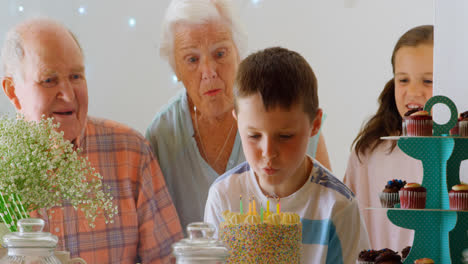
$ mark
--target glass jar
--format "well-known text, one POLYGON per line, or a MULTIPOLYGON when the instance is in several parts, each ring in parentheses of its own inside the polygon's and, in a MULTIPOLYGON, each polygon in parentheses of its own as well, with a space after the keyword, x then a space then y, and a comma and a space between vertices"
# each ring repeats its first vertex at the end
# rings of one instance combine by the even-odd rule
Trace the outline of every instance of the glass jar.
POLYGON ((177 264, 219 264, 226 263, 226 259, 230 256, 228 250, 224 244, 213 238, 215 232, 215 228, 212 224, 201 222, 188 224, 187 232, 190 237, 173 244, 173 254, 175 255, 177 264))
POLYGON ((36 218, 29 218, 27 219, 22 219, 18 221, 19 232, 15 232, 7 234, 3 237, 3 241, 2 245, 8 249, 7 255, 0 260, 0 264, 62 264, 54 255, 54 251, 56 247, 58 240, 57 236, 53 235, 50 233, 42 231, 45 223, 44 220, 36 218))

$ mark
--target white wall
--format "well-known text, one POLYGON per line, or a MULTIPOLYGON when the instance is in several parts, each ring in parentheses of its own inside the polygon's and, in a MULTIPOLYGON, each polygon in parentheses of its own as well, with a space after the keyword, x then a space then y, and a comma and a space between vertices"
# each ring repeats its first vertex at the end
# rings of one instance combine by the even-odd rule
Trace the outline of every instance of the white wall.
POLYGON ((435 39, 434 56, 436 76, 434 82, 434 94, 439 94, 448 96, 457 104, 458 112, 463 112, 468 110, 468 38, 468 16, 466 15, 468 11, 468 1, 462 0, 452 0, 450 1, 435 1, 436 12, 435 17, 437 25, 435 29, 435 39))
MULTIPOLYGON (((319 80, 320 103, 328 117, 323 127, 334 171, 339 178, 343 177, 351 143, 355 137, 363 121, 377 110, 376 100, 385 83, 392 77, 390 59, 393 47, 399 36, 414 25, 433 24, 433 1, 421 0, 395 0, 389 1, 375 0, 238 0, 241 15, 249 34, 249 50, 253 51, 270 46, 279 45, 298 51, 310 62, 319 80)), ((9 27, 28 17, 39 14, 47 15, 63 22, 77 34, 85 51, 90 103, 89 114, 109 118, 128 124, 143 132, 161 106, 181 88, 179 84, 173 84, 171 71, 167 64, 158 57, 157 50, 162 16, 169 0, 114 1, 92 0, 1 0, 0 5, 0 42, 9 27), (129 27, 128 20, 135 17, 135 27, 129 27), (82 15, 77 11, 82 5, 87 12, 82 15), (18 11, 19 5, 23 6, 23 12, 18 11)), ((0 112, 14 111, 3 94, 0 98, 0 112)))
MULTIPOLYGON (((468 110, 468 32, 468 1, 464 0, 452 0, 450 1, 435 1, 435 21, 437 25, 435 29, 434 64, 435 75, 434 80, 434 95, 438 94, 447 96, 453 100, 457 107, 458 113, 463 112, 468 110)), ((442 124, 448 120, 449 116, 449 112, 442 108, 436 108, 433 118, 442 124)), ((466 183, 468 180, 468 160, 462 162, 460 170, 460 179, 466 183)))

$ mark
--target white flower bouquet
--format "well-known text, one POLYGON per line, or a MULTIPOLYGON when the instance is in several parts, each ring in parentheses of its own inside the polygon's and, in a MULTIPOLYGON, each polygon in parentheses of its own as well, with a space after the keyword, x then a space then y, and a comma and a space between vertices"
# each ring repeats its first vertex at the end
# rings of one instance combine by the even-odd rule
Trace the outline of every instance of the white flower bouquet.
POLYGON ((42 208, 46 209, 63 206, 65 202, 71 204, 75 209, 83 211, 91 227, 94 227, 95 218, 100 214, 104 215, 107 222, 112 222, 112 218, 118 211, 112 200, 108 187, 104 188, 101 175, 95 171, 88 160, 79 155, 80 150, 73 150, 73 144, 63 138, 63 132, 57 132, 58 124, 54 124, 52 119, 43 119, 39 122, 27 121, 21 116, 14 118, 3 116, 0 120, 0 218, 11 231, 16 231, 16 222, 22 218, 29 217, 29 213, 42 208))

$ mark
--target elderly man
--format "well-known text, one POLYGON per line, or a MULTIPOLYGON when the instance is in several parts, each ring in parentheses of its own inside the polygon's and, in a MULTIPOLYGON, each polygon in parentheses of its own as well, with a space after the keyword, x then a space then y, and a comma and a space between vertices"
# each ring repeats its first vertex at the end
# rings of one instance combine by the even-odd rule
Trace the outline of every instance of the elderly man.
POLYGON ((58 249, 71 251, 72 256, 80 256, 90 263, 170 263, 171 244, 181 238, 181 229, 178 217, 168 192, 157 161, 153 156, 149 145, 140 134, 127 127, 112 121, 88 117, 88 98, 82 50, 72 33, 55 21, 48 19, 33 19, 25 22, 13 28, 7 35, 2 54, 5 76, 2 81, 3 90, 18 112, 23 114, 28 120, 39 120, 41 116, 52 117, 61 124, 60 128, 64 133, 64 137, 83 150, 82 155, 86 155, 92 164, 103 177, 103 182, 111 187, 111 192, 119 209, 119 214, 114 217, 114 224, 105 224, 104 218, 97 218, 94 229, 90 228, 82 212, 67 206, 61 210, 50 210, 45 217, 51 232, 59 237, 58 249))

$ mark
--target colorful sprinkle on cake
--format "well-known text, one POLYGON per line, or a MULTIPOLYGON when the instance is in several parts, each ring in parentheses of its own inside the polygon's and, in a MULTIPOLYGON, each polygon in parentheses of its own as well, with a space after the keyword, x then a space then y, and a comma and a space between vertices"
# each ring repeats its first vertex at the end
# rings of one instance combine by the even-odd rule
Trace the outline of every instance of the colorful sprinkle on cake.
POLYGON ((282 213, 278 214, 274 213, 267 214, 264 221, 257 215, 241 214, 227 211, 222 214, 225 221, 220 224, 219 238, 227 244, 231 250, 231 255, 228 259, 227 263, 256 263, 260 264, 272 263, 285 264, 300 263, 302 242, 302 225, 300 221, 300 217, 294 213, 282 213))

